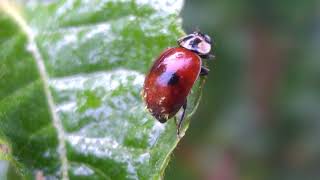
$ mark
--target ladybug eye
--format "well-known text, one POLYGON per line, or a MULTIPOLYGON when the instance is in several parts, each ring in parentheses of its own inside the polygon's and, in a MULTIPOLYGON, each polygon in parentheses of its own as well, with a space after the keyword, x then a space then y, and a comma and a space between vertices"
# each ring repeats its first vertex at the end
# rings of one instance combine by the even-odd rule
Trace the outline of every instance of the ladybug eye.
POLYGON ((212 42, 210 36, 206 35, 204 35, 205 41, 206 41, 211 44, 212 42))

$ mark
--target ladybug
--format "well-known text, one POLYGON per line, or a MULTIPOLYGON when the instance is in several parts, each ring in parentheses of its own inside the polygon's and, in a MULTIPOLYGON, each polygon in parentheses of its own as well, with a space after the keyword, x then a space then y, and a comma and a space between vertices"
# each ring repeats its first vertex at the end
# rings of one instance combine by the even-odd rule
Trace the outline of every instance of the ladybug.
POLYGON ((187 97, 192 87, 199 76, 204 76, 208 75, 208 69, 202 65, 202 58, 210 59, 214 57, 210 53, 212 42, 211 38, 207 35, 197 31, 183 37, 177 41, 179 47, 168 48, 156 59, 148 74, 145 79, 142 94, 146 104, 146 107, 149 111, 159 122, 164 123, 169 119, 176 115, 176 114, 182 107, 183 111, 179 122, 176 122, 177 128, 177 134, 179 137, 182 122, 183 122, 187 105, 187 97))

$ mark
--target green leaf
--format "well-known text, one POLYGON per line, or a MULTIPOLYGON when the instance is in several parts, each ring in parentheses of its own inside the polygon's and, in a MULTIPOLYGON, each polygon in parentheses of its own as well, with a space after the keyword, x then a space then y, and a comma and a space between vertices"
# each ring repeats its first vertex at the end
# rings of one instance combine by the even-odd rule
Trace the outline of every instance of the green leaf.
MULTIPOLYGON (((117 1, 109 0, 91 0, 39 1, 33 0, 18 4, 3 0, 0 4, 0 145, 0 158, 11 165, 0 166, 0 177, 30 179, 43 176, 48 178, 79 179, 160 179, 169 161, 170 155, 178 142, 174 119, 163 125, 159 123, 146 111, 140 94, 145 76, 153 61, 165 48, 176 45, 176 41, 183 33, 178 15, 182 7, 182 1, 166 0, 138 1, 130 0, 117 1)), ((193 88, 188 104, 188 120, 196 108, 204 79, 193 88)), ((183 133, 187 128, 189 120, 184 125, 183 133)))

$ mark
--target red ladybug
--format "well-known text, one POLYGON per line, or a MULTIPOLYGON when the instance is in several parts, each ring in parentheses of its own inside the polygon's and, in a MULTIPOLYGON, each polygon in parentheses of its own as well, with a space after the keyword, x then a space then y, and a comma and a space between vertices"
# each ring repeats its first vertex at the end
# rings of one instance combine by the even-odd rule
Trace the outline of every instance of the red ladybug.
POLYGON ((182 116, 177 124, 177 133, 179 136, 181 125, 183 121, 187 104, 187 97, 193 85, 199 76, 203 76, 207 75, 209 70, 205 67, 202 66, 201 58, 210 58, 214 56, 208 53, 210 53, 212 41, 209 36, 199 32, 195 32, 179 39, 178 41, 179 47, 169 48, 164 51, 155 61, 149 73, 145 78, 143 90, 143 95, 147 108, 150 112, 159 122, 164 123, 178 112, 182 106, 183 110, 182 116))

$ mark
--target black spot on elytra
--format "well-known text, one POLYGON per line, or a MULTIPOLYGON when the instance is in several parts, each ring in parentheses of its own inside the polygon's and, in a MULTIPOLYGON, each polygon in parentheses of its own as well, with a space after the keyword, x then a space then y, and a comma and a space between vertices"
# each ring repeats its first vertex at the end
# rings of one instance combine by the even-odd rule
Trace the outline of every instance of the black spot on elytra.
POLYGON ((179 77, 176 73, 173 73, 168 82, 168 85, 174 85, 178 83, 180 78, 179 77))

